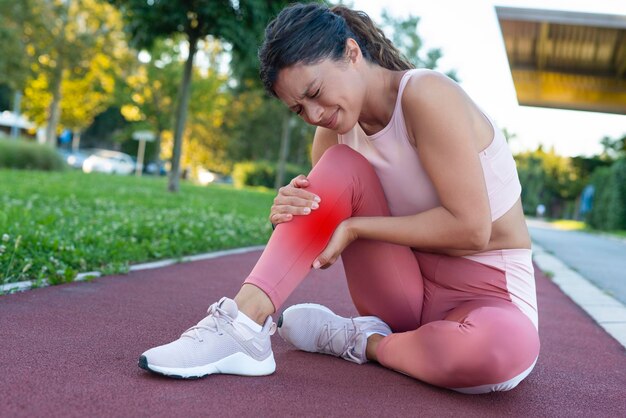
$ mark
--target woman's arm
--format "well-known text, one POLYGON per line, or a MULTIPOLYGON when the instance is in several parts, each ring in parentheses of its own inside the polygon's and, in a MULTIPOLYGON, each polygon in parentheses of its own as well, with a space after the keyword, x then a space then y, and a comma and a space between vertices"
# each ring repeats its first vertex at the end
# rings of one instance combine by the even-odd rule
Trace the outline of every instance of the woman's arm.
POLYGON ((311 155, 312 166, 314 167, 317 163, 325 151, 332 146, 338 144, 338 137, 337 133, 329 129, 322 127, 317 127, 316 129, 312 146, 311 155))
POLYGON ((472 119, 473 104, 460 87, 446 77, 435 72, 425 72, 411 78, 403 95, 402 104, 408 131, 415 139, 416 148, 424 168, 434 185, 442 205, 415 215, 399 217, 350 218, 345 226, 358 238, 380 240, 427 250, 456 254, 480 251, 487 246, 491 232, 491 215, 484 177, 479 157, 476 129, 472 119))

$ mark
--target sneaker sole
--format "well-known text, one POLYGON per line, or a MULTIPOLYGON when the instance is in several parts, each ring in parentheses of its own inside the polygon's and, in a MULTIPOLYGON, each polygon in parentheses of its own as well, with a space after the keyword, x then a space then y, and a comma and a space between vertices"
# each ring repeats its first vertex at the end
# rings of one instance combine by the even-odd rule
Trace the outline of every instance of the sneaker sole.
POLYGON ((201 366, 189 368, 175 368, 163 367, 149 364, 147 357, 142 355, 139 359, 139 367, 145 370, 172 378, 185 379, 198 379, 213 374, 227 374, 247 376, 265 376, 274 373, 276 365, 273 354, 262 361, 255 360, 243 353, 239 352, 224 358, 216 362, 201 366))

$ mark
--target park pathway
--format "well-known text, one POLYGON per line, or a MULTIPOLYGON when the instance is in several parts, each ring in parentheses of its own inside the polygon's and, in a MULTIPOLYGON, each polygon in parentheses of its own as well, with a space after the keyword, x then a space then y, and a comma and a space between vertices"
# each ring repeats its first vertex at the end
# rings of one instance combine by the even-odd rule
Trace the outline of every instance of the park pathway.
POLYGON ((626 240, 619 239, 580 231, 569 231, 557 229, 547 222, 529 219, 527 223, 533 240, 569 267, 624 304, 626 304, 626 240))

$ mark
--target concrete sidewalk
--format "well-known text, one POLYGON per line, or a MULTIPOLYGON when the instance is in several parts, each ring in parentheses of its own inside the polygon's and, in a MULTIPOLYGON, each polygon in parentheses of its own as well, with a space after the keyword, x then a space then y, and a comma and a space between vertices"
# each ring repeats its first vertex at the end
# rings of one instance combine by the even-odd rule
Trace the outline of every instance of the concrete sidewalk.
POLYGON ((577 305, 596 321, 602 327, 626 349, 626 307, 621 302, 604 291, 559 260, 537 244, 533 244, 533 258, 537 266, 557 284, 564 293, 577 305))
MULTIPOLYGON (((623 347, 600 327, 550 280, 537 271, 537 284, 542 348, 537 365, 529 377, 511 392, 474 396, 464 395, 431 386, 373 364, 359 366, 333 357, 296 351, 277 337, 272 340, 278 368, 274 375, 262 378, 215 376, 193 381, 172 380, 147 373, 137 367, 137 356, 147 348, 170 341, 203 317, 207 306, 223 295, 233 295, 260 255, 259 251, 250 252, 132 272, 127 275, 98 278, 90 282, 61 285, 0 297, 0 416, 205 416, 452 416, 475 417, 516 416, 609 417, 626 416, 626 355, 623 347)), ((308 301, 326 304, 342 315, 354 315, 341 266, 336 265, 325 271, 314 271, 287 301, 286 305, 308 301)))

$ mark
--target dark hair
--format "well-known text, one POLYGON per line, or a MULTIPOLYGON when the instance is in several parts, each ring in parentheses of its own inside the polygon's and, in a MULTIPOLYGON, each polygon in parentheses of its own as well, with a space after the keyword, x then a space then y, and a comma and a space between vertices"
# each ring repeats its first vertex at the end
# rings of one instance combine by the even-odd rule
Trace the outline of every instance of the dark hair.
POLYGON ((279 14, 266 28, 264 41, 259 50, 260 76, 266 90, 275 96, 274 85, 280 70, 298 63, 313 64, 328 58, 337 61, 343 60, 347 38, 352 38, 357 42, 365 59, 391 70, 405 70, 414 68, 376 25, 372 21, 366 13, 352 10, 343 6, 328 7, 315 3, 302 4, 298 3, 283 9, 279 14))

